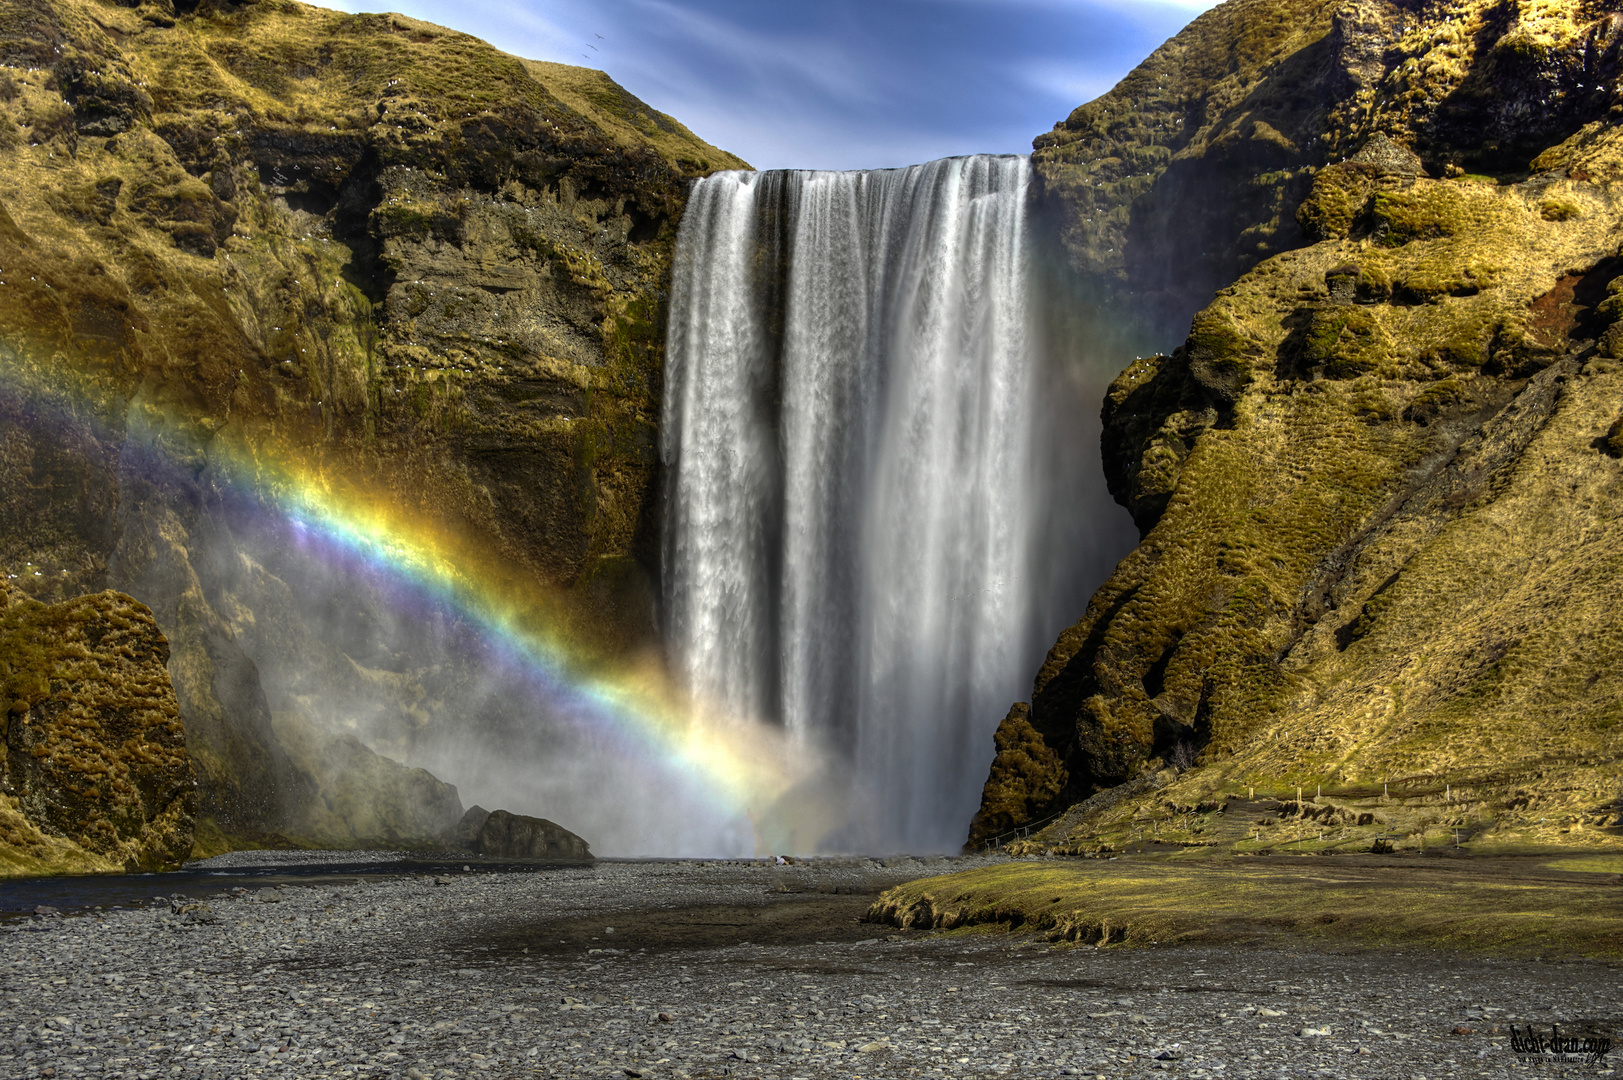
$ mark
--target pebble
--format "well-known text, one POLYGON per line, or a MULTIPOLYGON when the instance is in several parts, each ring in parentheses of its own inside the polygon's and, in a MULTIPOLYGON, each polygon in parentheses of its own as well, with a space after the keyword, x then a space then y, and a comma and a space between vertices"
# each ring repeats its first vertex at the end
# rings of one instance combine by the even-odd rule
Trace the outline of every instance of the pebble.
MULTIPOLYGON (((0 1078, 82 1078, 397 1077, 413 1080, 496 1077, 731 1078, 822 1080, 874 1077, 1021 1077, 1360 1078, 1530 1075, 1510 1044, 1510 1025, 1613 1025, 1623 972, 1600 962, 1545 962, 1404 949, 1327 953, 1284 940, 1277 946, 1073 947, 1004 932, 885 933, 854 923, 842 941, 635 949, 640 915, 701 904, 768 905, 785 887, 857 894, 973 862, 853 861, 822 864, 628 862, 540 872, 385 877, 162 899, 150 907, 68 914, 49 910, 0 925, 0 1078), (546 952, 496 944, 518 922, 585 917, 628 947, 546 952)), ((1540 1061, 1541 1074, 1610 1075, 1614 1061, 1540 1061)))

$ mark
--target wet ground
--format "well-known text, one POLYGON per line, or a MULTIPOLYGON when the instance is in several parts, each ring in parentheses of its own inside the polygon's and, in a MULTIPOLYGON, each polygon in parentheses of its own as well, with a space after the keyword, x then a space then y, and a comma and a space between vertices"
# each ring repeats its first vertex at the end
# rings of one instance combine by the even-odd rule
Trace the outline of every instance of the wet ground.
POLYGON ((46 906, 64 914, 146 906, 156 902, 165 907, 175 895, 199 899, 237 887, 292 885, 331 887, 417 876, 461 872, 464 866, 488 873, 541 873, 554 867, 460 854, 436 858, 398 852, 366 851, 344 852, 246 851, 189 863, 182 870, 172 872, 15 879, 0 879, 0 921, 30 917, 38 906, 46 906))

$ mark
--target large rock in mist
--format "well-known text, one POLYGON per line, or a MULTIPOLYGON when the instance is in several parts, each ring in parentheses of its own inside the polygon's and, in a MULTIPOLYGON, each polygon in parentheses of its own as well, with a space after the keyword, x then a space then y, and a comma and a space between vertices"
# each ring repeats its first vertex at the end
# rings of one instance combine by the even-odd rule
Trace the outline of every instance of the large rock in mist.
POLYGON ((1071 267, 1122 308, 1164 322, 1194 317, 1183 346, 1127 365, 1104 402, 1104 457, 1112 494, 1132 512, 1143 538, 1051 651, 1035 682, 1028 723, 1065 769, 1063 789, 1017 713, 1005 721, 983 811, 1005 826, 1039 819, 1094 792, 1169 766, 1193 769, 1159 797, 1187 807, 1226 787, 1395 789, 1433 800, 1429 829, 1489 827, 1501 843, 1572 841, 1618 824, 1616 762, 1623 753, 1623 566, 1615 556, 1623 542, 1623 260, 1619 260, 1623 144, 1618 15, 1595 4, 1530 2, 1415 5, 1232 0, 1198 19, 1115 89, 1036 142, 1045 205, 1071 267))
POLYGON ((341 575, 321 579, 236 481, 246 464, 278 492, 336 472, 442 535, 481 537, 519 587, 556 598, 556 625, 577 650, 609 655, 646 645, 653 633, 655 427, 662 366, 664 300, 677 222, 691 177, 739 164, 593 71, 522 61, 467 36, 396 15, 348 15, 293 3, 123 5, 85 0, 0 1, 0 547, 0 568, 45 602, 117 587, 149 606, 171 645, 169 669, 197 776, 209 845, 241 843, 294 829, 327 802, 328 779, 291 758, 272 724, 272 713, 302 713, 325 738, 352 732, 380 752, 407 760, 426 743, 466 734, 481 674, 452 621, 401 617, 376 581, 341 575))
POLYGON ((448 835, 452 843, 487 857, 511 859, 559 861, 591 861, 593 857, 585 840, 550 820, 515 814, 504 810, 486 811, 481 807, 471 807, 448 835))
POLYGON ((0 730, 5 752, 0 762, 0 875, 167 870, 176 868, 191 852, 198 791, 166 665, 170 647, 147 609, 129 597, 112 591, 51 604, 37 602, 9 585, 0 585, 0 730))
POLYGON ((590 860, 592 856, 585 840, 560 826, 548 820, 498 810, 492 812, 484 821, 474 842, 474 849, 482 854, 494 857, 539 860, 590 860))

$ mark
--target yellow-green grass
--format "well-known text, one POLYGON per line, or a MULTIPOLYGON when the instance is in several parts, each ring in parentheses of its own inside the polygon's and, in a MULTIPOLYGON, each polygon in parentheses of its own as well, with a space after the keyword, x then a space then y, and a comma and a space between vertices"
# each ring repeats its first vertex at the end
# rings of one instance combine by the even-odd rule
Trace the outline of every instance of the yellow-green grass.
POLYGON ((1623 889, 1611 880, 1557 873, 1528 859, 1372 860, 1234 857, 1172 860, 1148 856, 1127 859, 1012 862, 904 884, 884 893, 869 912, 869 919, 915 929, 994 925, 1041 934, 1056 942, 1141 945, 1296 938, 1332 947, 1429 947, 1517 954, 1558 954, 1623 959, 1623 889))
POLYGON ((525 70, 553 96, 592 121, 621 146, 647 145, 671 162, 703 172, 719 169, 749 169, 749 165, 738 157, 707 144, 673 118, 653 110, 637 100, 600 70, 527 59, 521 61, 525 70))
POLYGON ((1542 864, 1548 868, 1563 871, 1623 875, 1623 856, 1613 855, 1596 856, 1560 859, 1542 864))

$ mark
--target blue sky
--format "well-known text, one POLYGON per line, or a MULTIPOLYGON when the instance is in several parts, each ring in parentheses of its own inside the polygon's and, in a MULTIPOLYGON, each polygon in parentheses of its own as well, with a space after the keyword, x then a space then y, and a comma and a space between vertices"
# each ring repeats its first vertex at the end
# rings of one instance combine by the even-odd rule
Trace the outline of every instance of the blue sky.
POLYGON ((1211 4, 1211 0, 456 0, 327 1, 348 11, 391 10, 474 34, 513 54, 599 68, 652 106, 675 117, 702 137, 762 168, 864 168, 896 166, 971 152, 1027 152, 1032 138, 1065 117, 1075 106, 1104 92, 1147 54, 1211 4))

